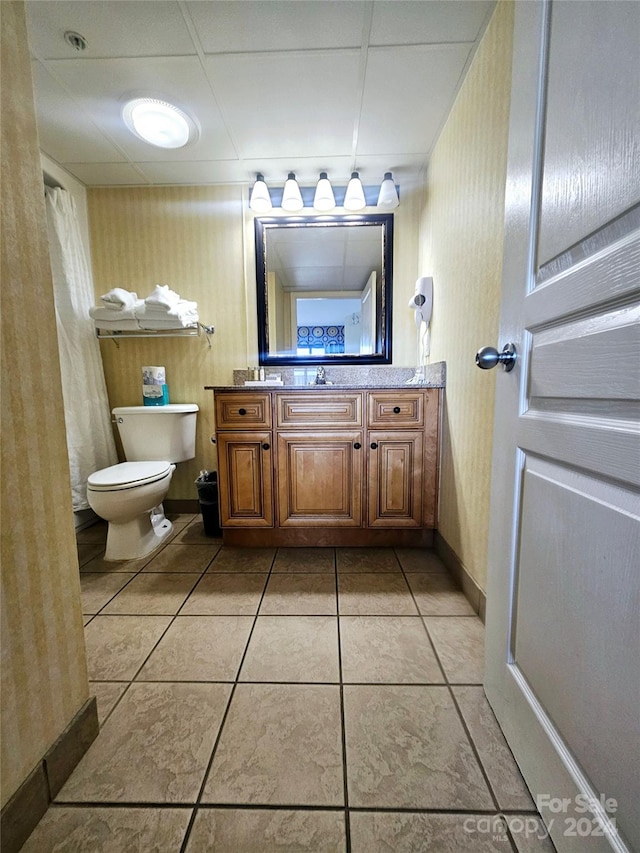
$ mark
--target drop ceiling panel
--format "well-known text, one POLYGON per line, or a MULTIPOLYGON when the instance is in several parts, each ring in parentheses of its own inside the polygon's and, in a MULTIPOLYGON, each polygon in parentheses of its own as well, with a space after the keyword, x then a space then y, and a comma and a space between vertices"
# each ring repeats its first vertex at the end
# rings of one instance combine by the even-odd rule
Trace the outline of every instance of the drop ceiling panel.
MULTIPOLYGON (((171 150, 171 160, 235 159, 235 151, 228 134, 198 59, 189 57, 167 57, 160 58, 118 59, 89 61, 55 60, 48 65, 106 134, 110 136, 130 158, 148 161, 167 159, 167 150, 146 144, 127 129, 121 116, 122 108, 129 98, 142 94, 162 98, 182 108, 198 120, 202 129, 200 140, 184 148, 171 150)), ((71 117, 66 116, 68 125, 72 126, 71 117)))
POLYGON ((452 45, 433 47, 370 48, 369 52, 362 113, 358 141, 358 154, 380 154, 402 151, 409 153, 429 152, 453 102, 453 97, 470 53, 471 45, 452 45))
POLYGON ((64 0, 36 0, 26 4, 29 23, 30 44, 33 53, 42 58, 64 59, 80 55, 85 58, 128 57, 195 54, 195 49, 177 2, 138 0, 101 0, 97 2, 79 2, 64 0), (86 38, 89 46, 80 54, 63 40, 66 29, 78 32, 86 38))
POLYGON ((344 272, 342 267, 331 268, 327 267, 320 268, 304 267, 296 267, 286 271, 286 282, 285 290, 294 291, 311 291, 342 290, 346 289, 343 277, 344 272))
POLYGON ((137 162, 136 166, 152 184, 179 184, 194 185, 198 184, 241 183, 247 183, 247 171, 243 164, 238 161, 224 161, 156 162, 137 162))
POLYGON ((343 290, 362 291, 370 278, 372 271, 371 266, 353 266, 349 265, 344 267, 343 284, 343 290))
POLYGON ((280 51, 327 48, 359 47, 362 41, 363 23, 368 4, 360 2, 336 2, 332 0, 272 0, 265 2, 242 1, 244 2, 188 2, 187 7, 193 20, 200 42, 205 53, 280 51))
POLYGON ((64 163, 64 168, 87 186, 137 185, 146 185, 150 183, 133 165, 126 163, 102 163, 98 164, 80 163, 64 163))
POLYGON ((495 4, 493 0, 434 0, 419 2, 412 0, 385 0, 374 3, 372 23, 369 44, 373 45, 431 44, 439 42, 473 42, 477 37, 491 9, 495 4))
POLYGON ((290 246, 285 257, 280 254, 278 267, 282 269, 297 268, 314 268, 337 267, 341 266, 344 260, 344 250, 341 239, 333 244, 325 240, 321 245, 314 245, 310 243, 305 246, 290 246))
POLYGON ((346 248, 346 262, 348 266, 358 266, 368 268, 370 273, 373 268, 381 267, 381 251, 382 241, 374 239, 373 244, 369 241, 349 241, 346 248))
POLYGON ((35 66, 36 108, 42 151, 62 165, 71 164, 78 179, 99 185, 140 183, 215 184, 237 183, 249 187, 257 171, 262 172, 271 188, 281 189, 288 171, 294 171, 302 187, 314 187, 320 171, 327 171, 335 187, 344 187, 353 168, 359 170, 365 186, 378 185, 385 171, 392 171, 401 191, 420 182, 430 151, 452 104, 471 51, 475 50, 495 0, 226 0, 71 0, 35 0, 26 3, 31 54, 42 61, 35 66), (200 142, 170 151, 146 145, 126 129, 120 115, 127 95, 142 94, 168 99, 196 117, 202 128, 200 142), (88 49, 80 54, 63 40, 66 29, 76 30, 88 39, 88 49))
POLYGON ((242 55, 207 57, 205 61, 207 70, 242 158, 289 158, 293 169, 297 157, 329 157, 343 154, 351 149, 357 102, 358 51, 321 51, 304 54, 259 54, 249 57, 242 55))
POLYGON ((104 161, 116 162, 125 160, 123 154, 107 139, 102 135, 96 126, 78 105, 50 75, 39 62, 33 62, 32 66, 40 147, 51 157, 60 163, 79 161, 98 163, 104 161))
POLYGON ((426 153, 416 154, 401 151, 397 143, 393 148, 382 154, 371 155, 358 153, 355 166, 359 171, 364 184, 369 185, 379 184, 387 171, 391 171, 395 182, 400 185, 400 193, 403 188, 417 183, 426 161, 426 153))

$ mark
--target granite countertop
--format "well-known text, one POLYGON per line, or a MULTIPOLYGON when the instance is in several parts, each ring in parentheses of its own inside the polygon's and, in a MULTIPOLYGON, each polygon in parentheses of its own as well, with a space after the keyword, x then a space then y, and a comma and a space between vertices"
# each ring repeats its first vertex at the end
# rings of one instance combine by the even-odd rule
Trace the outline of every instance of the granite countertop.
POLYGON ((316 366, 271 368, 266 369, 267 373, 280 374, 283 384, 274 384, 267 381, 248 385, 243 384, 249 377, 249 370, 234 370, 234 385, 205 386, 206 390, 221 391, 274 390, 301 390, 313 388, 314 391, 364 389, 397 390, 401 388, 445 388, 446 368, 444 361, 423 366, 424 378, 419 382, 409 382, 416 374, 415 368, 399 368, 382 366, 356 367, 338 365, 325 367, 327 384, 317 386, 314 382, 316 371, 316 366))

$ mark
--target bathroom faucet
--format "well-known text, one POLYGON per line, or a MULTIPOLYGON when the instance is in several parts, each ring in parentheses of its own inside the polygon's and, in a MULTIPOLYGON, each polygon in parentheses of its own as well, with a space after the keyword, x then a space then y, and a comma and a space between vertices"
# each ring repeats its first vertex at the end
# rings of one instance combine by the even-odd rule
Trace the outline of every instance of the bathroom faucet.
POLYGON ((322 366, 318 366, 315 381, 315 385, 326 385, 326 377, 325 368, 322 366))

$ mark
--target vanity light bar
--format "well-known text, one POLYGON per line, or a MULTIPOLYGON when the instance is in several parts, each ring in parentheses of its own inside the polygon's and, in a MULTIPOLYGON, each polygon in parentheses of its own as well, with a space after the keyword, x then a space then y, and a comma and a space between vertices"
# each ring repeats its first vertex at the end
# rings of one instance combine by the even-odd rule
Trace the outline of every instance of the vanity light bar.
POLYGON ((362 209, 366 206, 388 211, 399 206, 399 189, 393 181, 391 172, 386 172, 381 186, 363 186, 358 173, 353 172, 348 186, 332 187, 326 172, 321 172, 317 187, 300 187, 296 181, 294 173, 290 172, 284 187, 269 190, 262 173, 258 173, 251 192, 249 207, 257 213, 266 213, 273 207, 296 212, 305 208, 314 208, 322 212, 328 212, 335 207, 342 207, 353 212, 362 209), (357 191, 355 195, 356 201, 350 201, 350 188, 357 191), (334 204, 330 206, 332 195, 334 204))

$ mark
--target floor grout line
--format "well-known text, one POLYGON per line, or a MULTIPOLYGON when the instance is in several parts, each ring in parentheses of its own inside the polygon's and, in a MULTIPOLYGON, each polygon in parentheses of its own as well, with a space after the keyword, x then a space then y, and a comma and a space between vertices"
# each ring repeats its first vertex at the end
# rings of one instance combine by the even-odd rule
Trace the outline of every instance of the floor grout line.
POLYGON ((344 702, 344 692, 343 671, 340 618, 340 603, 338 565, 339 554, 334 550, 335 582, 338 664, 340 689, 340 701, 341 739, 343 770, 343 787, 345 830, 345 847, 346 853, 351 853, 351 834, 349 800, 347 751, 346 736, 346 722, 344 702))
POLYGON ((238 679, 248 651, 258 618, 259 611, 267 591, 270 576, 277 553, 276 548, 271 564, 253 620, 236 672, 236 676, 232 686, 207 765, 206 765, 197 797, 194 805, 194 809, 189 821, 179 853, 185 853, 201 801, 207 784, 218 746, 222 737, 226 721, 230 711, 236 689, 239 683, 238 679))

